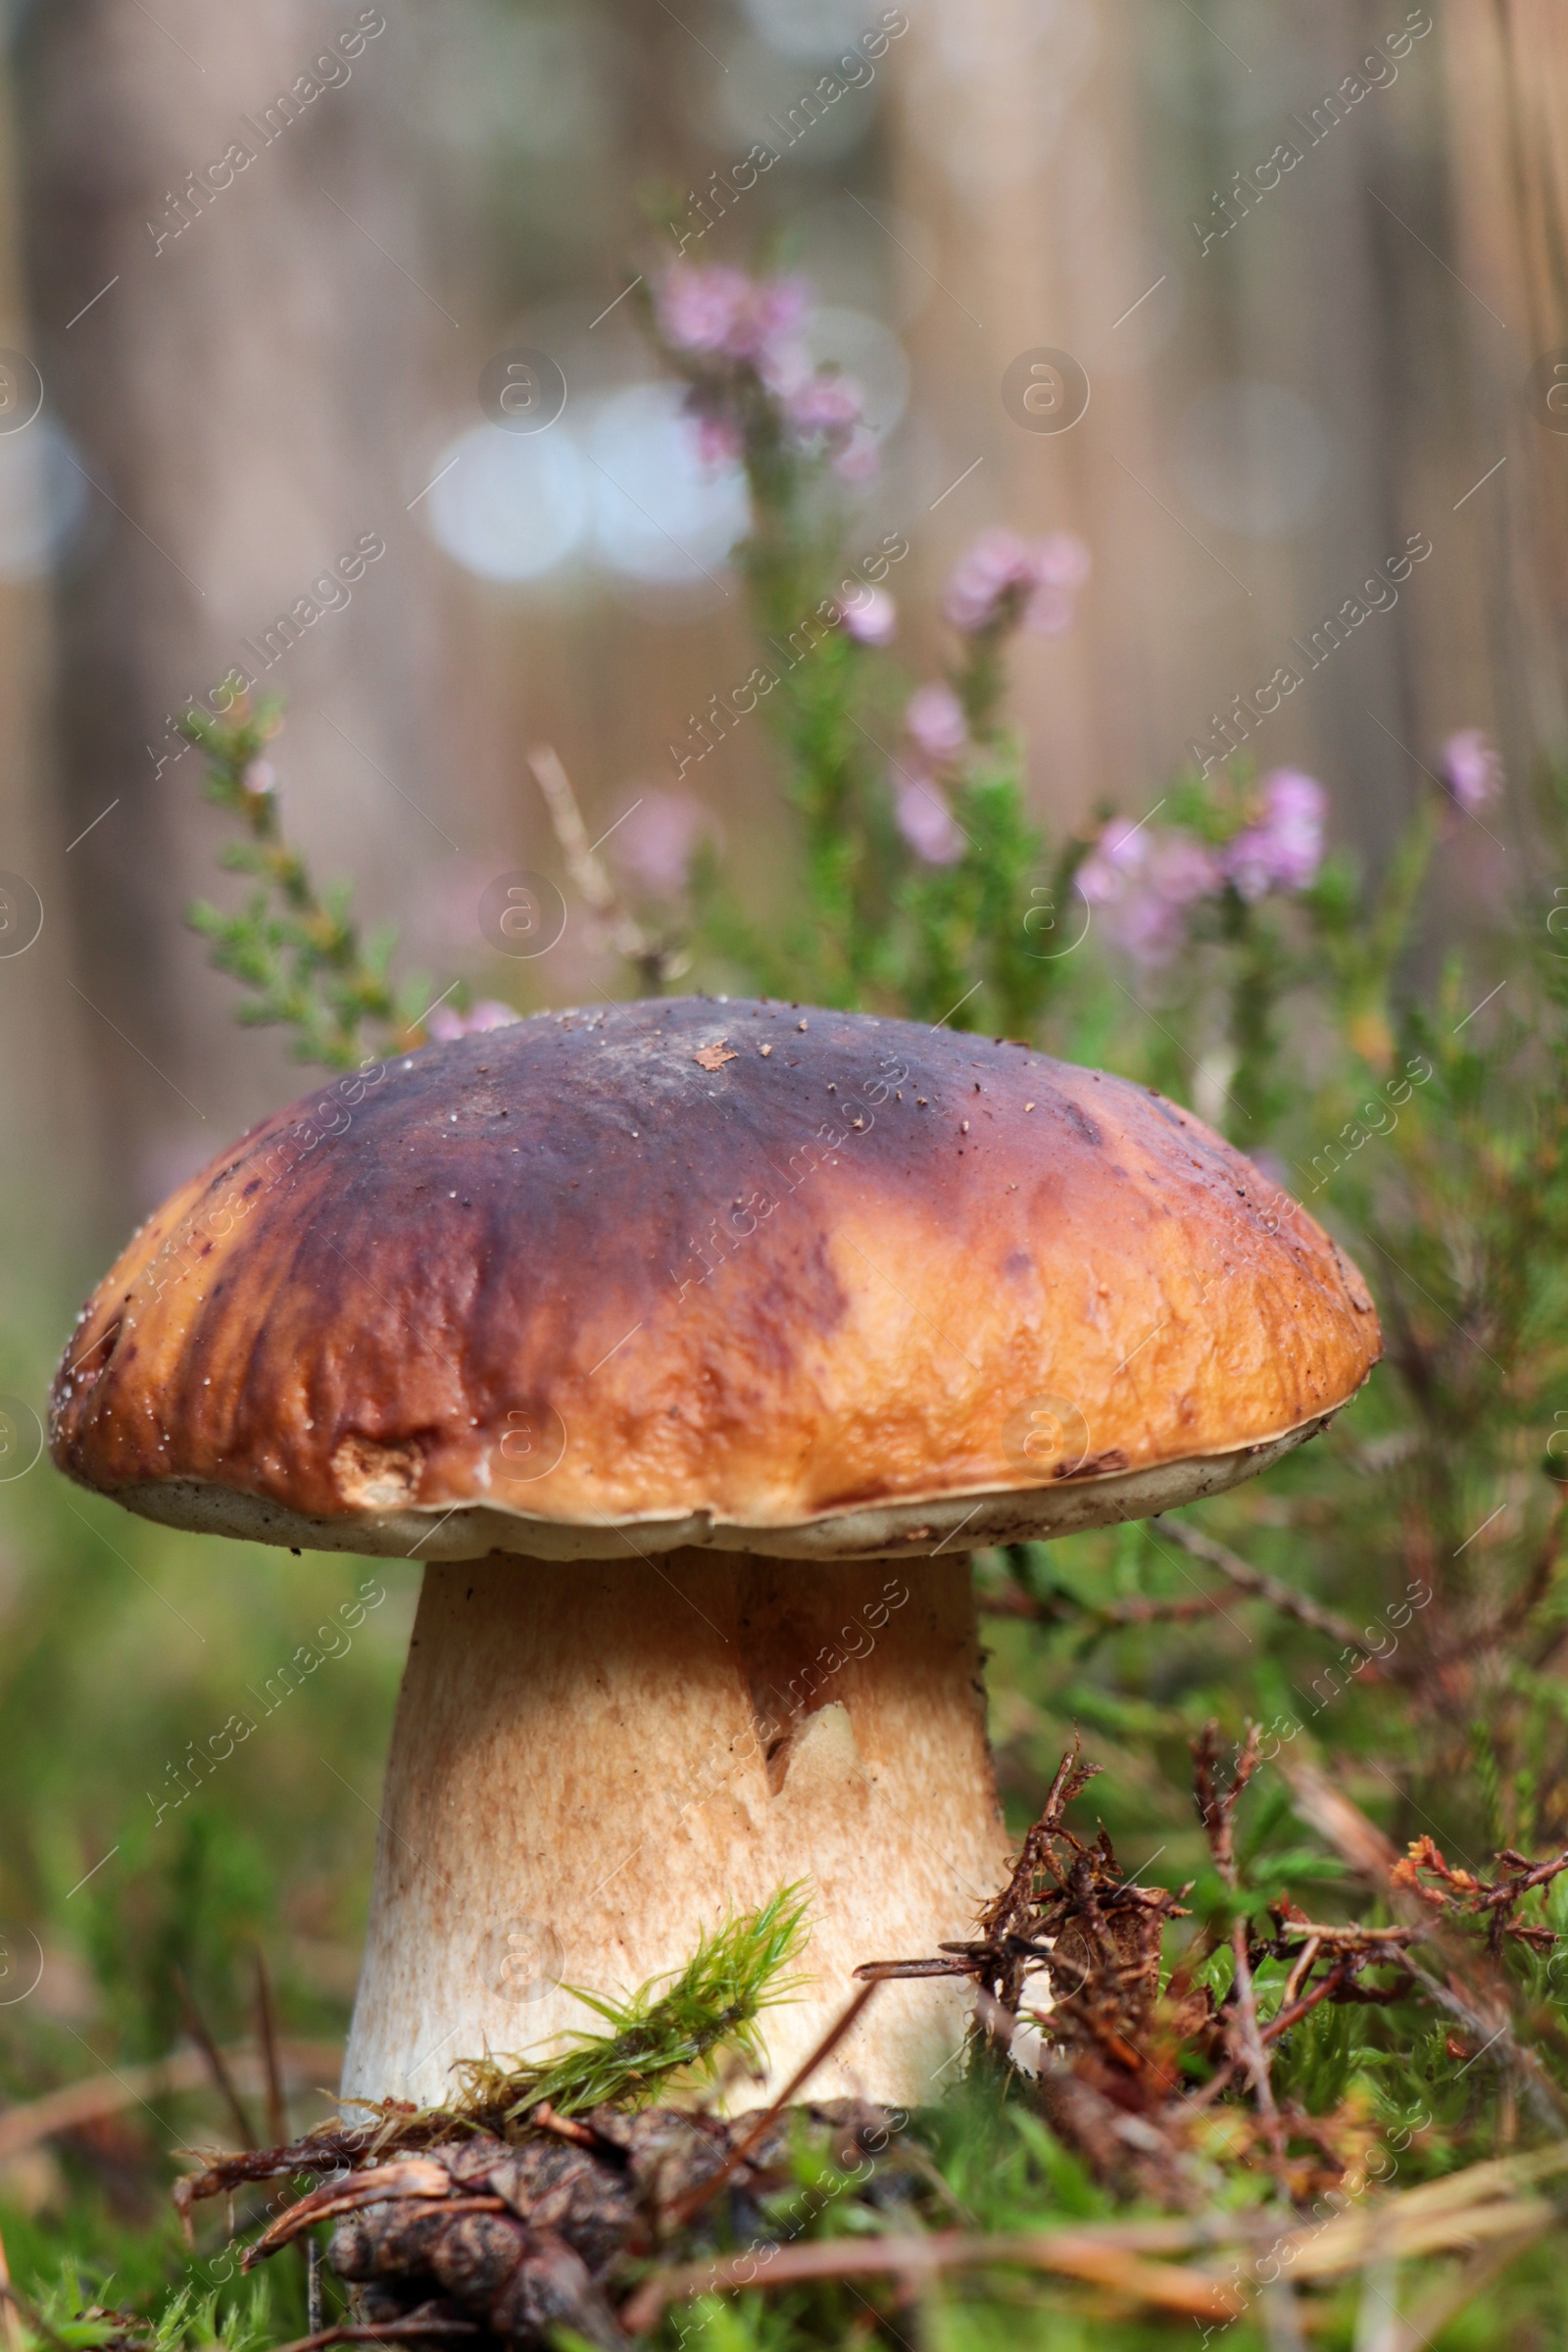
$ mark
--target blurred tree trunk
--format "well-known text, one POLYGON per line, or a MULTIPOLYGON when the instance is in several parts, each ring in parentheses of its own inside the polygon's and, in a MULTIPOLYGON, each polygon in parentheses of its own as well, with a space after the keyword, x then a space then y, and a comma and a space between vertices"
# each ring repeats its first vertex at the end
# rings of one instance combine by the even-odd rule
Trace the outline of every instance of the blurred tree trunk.
POLYGON ((1499 450, 1510 459, 1494 543, 1494 655, 1530 751, 1568 746, 1568 438, 1544 426, 1544 385, 1530 381, 1538 363, 1568 348, 1568 13, 1558 0, 1451 0, 1443 18, 1447 46, 1457 213, 1456 261, 1461 273, 1506 318, 1505 344, 1478 323, 1475 342, 1478 406, 1499 450))
POLYGON ((397 124, 399 89, 416 63, 411 0, 323 12, 306 0, 251 0, 238 11, 162 0, 155 12, 102 0, 48 0, 32 12, 20 50, 26 244, 48 414, 65 425, 87 489, 84 526, 60 579, 60 844, 74 842, 67 870, 81 1012, 119 1193, 111 1213, 145 1204, 290 1084, 273 1047, 232 1048, 233 987, 211 977, 181 916, 192 893, 212 890, 215 820, 199 816, 197 757, 179 753, 172 715, 238 663, 286 696, 291 715, 277 763, 297 793, 290 820, 330 872, 351 865, 372 911, 394 913, 412 856, 447 852, 410 804, 431 808, 431 632, 424 626, 426 546, 406 507, 420 485, 413 408, 433 338, 456 390, 469 356, 421 267, 416 178, 397 124), (350 587, 312 589, 368 538, 386 547, 350 587))
MULTIPOLYGON (((58 922, 63 838, 55 838, 49 819, 49 682, 53 668, 52 604, 47 581, 24 575, 0 577, 0 863, 35 891, 46 914, 42 935, 23 953, 0 955, 0 1096, 8 1112, 0 1131, 0 1256, 11 1274, 7 1302, 14 1337, 36 1326, 26 1310, 49 1280, 50 1250, 39 1249, 40 1232, 53 1244, 65 1223, 53 1170, 80 1164, 96 1139, 92 1124, 80 1116, 79 1024, 63 976, 70 967, 58 922)), ((16 110, 9 59, 0 52, 0 318, 10 322, 4 341, 24 352, 31 344, 24 293, 16 180, 16 110)), ((35 451, 8 439, 0 454, 24 467, 35 451)), ((53 1344, 56 1301, 50 1297, 35 1316, 53 1344)))
POLYGON ((955 558, 979 528, 1004 521, 1029 534, 1069 528, 1094 547, 1098 574, 1072 633, 1049 646, 1024 636, 1015 654, 1015 714, 1029 742, 1041 799, 1056 822, 1080 817, 1102 796, 1133 800, 1170 760, 1154 667, 1122 661, 1127 642, 1152 643, 1176 566, 1156 557, 1129 572, 1115 559, 1126 538, 1111 523, 1154 470, 1149 379, 1137 365, 1167 325, 1156 296, 1117 337, 1111 323, 1166 268, 1143 229, 1134 79, 1120 10, 1034 9, 1024 0, 939 0, 919 13, 893 63, 903 103, 893 190, 930 248, 909 254, 911 287, 935 284, 910 340, 941 452, 921 502, 933 519, 919 534, 924 591, 933 603, 955 558), (1023 428, 1000 396, 1003 374, 1020 355, 1048 347, 1067 350, 1093 381, 1094 422, 1046 433, 1023 428))

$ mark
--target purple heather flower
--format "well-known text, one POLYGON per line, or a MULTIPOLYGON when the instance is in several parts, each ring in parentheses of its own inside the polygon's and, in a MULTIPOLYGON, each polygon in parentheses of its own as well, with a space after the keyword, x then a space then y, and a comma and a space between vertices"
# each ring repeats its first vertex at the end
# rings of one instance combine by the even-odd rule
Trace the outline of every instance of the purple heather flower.
POLYGON ((753 363, 765 373, 783 360, 782 342, 798 328, 809 305, 808 289, 801 279, 781 277, 755 279, 729 266, 675 262, 663 275, 655 293, 656 313, 660 330, 670 351, 753 363))
POLYGON ((1150 889, 1135 889, 1107 917, 1106 929, 1115 944, 1138 964, 1152 971, 1172 961, 1187 940, 1187 926, 1183 910, 1150 889))
POLYGON ((1039 543, 1035 551, 1035 573, 1041 585, 1061 588, 1075 592, 1086 583, 1092 568, 1092 558, 1086 544, 1074 534, 1062 532, 1050 535, 1039 543))
POLYGON ((1224 853, 1224 871, 1243 899, 1254 904, 1270 890, 1300 891, 1314 880, 1322 862, 1326 794, 1315 778, 1297 770, 1275 770, 1262 781, 1263 812, 1261 820, 1234 837, 1224 853))
POLYGON ((850 377, 830 370, 817 370, 785 395, 783 406, 787 422, 799 436, 843 435, 861 421, 862 396, 859 386, 850 377))
POLYGON ((1025 624, 1032 633, 1046 637, 1061 636, 1071 626, 1075 613, 1075 598, 1069 589, 1050 583, 1037 587, 1029 599, 1024 612, 1025 624))
POLYGON ((1129 883, 1140 875, 1147 858, 1148 845, 1144 827, 1123 819, 1112 819, 1103 826, 1095 847, 1077 868, 1075 887, 1090 906, 1113 906, 1125 896, 1129 883))
POLYGON ((974 634, 1011 618, 1021 618, 1036 634, 1058 635, 1072 620, 1074 596, 1089 574, 1091 560, 1086 546, 1072 535, 1058 532, 1032 546, 1009 528, 997 527, 983 531, 956 566, 945 602, 946 616, 960 633, 974 634))
POLYGON ((875 438, 862 422, 863 390, 854 378, 828 368, 807 372, 802 355, 788 352, 769 375, 769 386, 780 400, 785 422, 800 443, 815 443, 831 454, 835 472, 846 482, 859 483, 876 475, 881 458, 875 438))
POLYGON ((424 1026, 432 1042, 449 1042, 471 1035, 485 1032, 519 1021, 521 1017, 513 1007, 495 1000, 480 1000, 465 1013, 447 1005, 437 1005, 425 1019, 424 1026))
POLYGON ((724 265, 698 265, 676 262, 665 271, 655 292, 656 313, 661 335, 672 351, 684 353, 718 353, 725 352, 739 330, 751 289, 751 281, 742 271, 724 265))
POLYGON ((1185 829, 1172 828, 1153 833, 1144 873, 1150 887, 1163 902, 1182 908, 1217 892, 1223 879, 1220 864, 1210 850, 1185 829))
POLYGON ((738 419, 729 413, 703 408, 694 414, 699 461, 711 468, 735 463, 744 453, 744 434, 738 419))
POLYGON ((873 434, 862 425, 858 425, 851 432, 848 439, 833 459, 833 470, 841 480, 854 487, 875 478, 880 469, 881 460, 880 448, 873 434))
POLYGON ((1115 818, 1104 827, 1096 846, 1078 869, 1075 887, 1088 904, 1104 910, 1106 930, 1113 942, 1140 963, 1152 967, 1168 961, 1186 940, 1186 908, 1220 888, 1223 877, 1215 856, 1194 836, 1180 827, 1157 831, 1115 818))
POLYGON ((243 789, 252 796, 261 797, 275 793, 278 782, 277 773, 271 762, 261 757, 251 760, 243 771, 240 781, 243 789))
POLYGON ((666 899, 677 898, 686 888, 693 857, 709 818, 703 804, 690 793, 654 787, 646 791, 614 830, 614 862, 627 879, 652 896, 666 899))
POLYGON ((924 861, 938 866, 956 863, 962 854, 963 840, 947 803, 934 785, 901 778, 896 791, 896 820, 902 836, 924 861))
POLYGON ((953 626, 966 634, 978 632, 996 619, 1004 598, 1036 584, 1028 546, 1014 531, 997 526, 982 532, 960 559, 951 578, 944 608, 953 626))
POLYGON ((802 275, 765 277, 752 281, 746 315, 734 350, 734 357, 764 356, 781 348, 782 339, 793 334, 802 325, 811 307, 811 291, 808 283, 802 275))
POLYGON ((1468 814, 1474 815, 1500 792, 1503 779, 1500 756, 1480 729, 1464 729, 1448 737, 1442 750, 1442 777, 1455 804, 1468 814))
POLYGON ((906 729, 914 745, 934 765, 948 765, 963 752, 969 738, 964 710, 952 687, 943 682, 934 682, 918 689, 909 699, 905 717, 906 729))
POLYGON ((840 609, 840 621, 847 634, 858 643, 873 646, 885 646, 891 642, 897 630, 897 604, 890 593, 878 587, 868 587, 845 600, 840 609))

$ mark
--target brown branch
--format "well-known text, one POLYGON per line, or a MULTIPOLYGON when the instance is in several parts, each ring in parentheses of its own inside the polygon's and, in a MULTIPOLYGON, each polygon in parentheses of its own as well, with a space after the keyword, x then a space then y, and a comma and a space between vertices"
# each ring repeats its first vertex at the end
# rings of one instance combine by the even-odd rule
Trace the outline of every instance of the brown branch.
POLYGON ((1217 1768, 1223 1743, 1218 1722, 1211 1718, 1192 1746, 1195 1768, 1195 1794, 1200 1818, 1208 1839, 1216 1869, 1227 1887, 1235 1890, 1240 1879, 1234 1851, 1234 1819, 1239 1800, 1260 1764, 1260 1727, 1249 1721, 1243 1742, 1237 1750, 1234 1771, 1228 1784, 1221 1785, 1217 1768))
POLYGON ((1222 1596, 1217 1594, 1189 1599, 1133 1598, 1112 1604, 1096 1605, 1059 1592, 1042 1601, 1016 1589, 978 1592, 977 1604, 981 1614, 1012 1617, 1034 1622, 1051 1623, 1074 1614, 1106 1631, 1160 1622, 1190 1622, 1211 1614, 1222 1605, 1222 1596))
POLYGON ((1308 1939, 1308 1943, 1357 1947, 1383 1945, 1402 1946, 1418 1939, 1420 1932, 1412 1926, 1368 1927, 1357 1924, 1329 1924, 1292 1920, 1284 1932, 1288 1936, 1299 1936, 1308 1939))
POLYGON ((599 2151, 607 2144, 590 2127, 575 2119, 561 2116, 548 2100, 541 2100, 529 2110, 528 2121, 531 2126, 587 2150, 599 2151))
POLYGON ((1395 1913, 1442 1956, 1446 1977, 1440 1979, 1406 1953, 1401 1963, 1428 1995, 1514 2071, 1540 2120, 1557 2136, 1568 2131, 1568 2110, 1533 2051, 1521 2046, 1512 2030, 1514 1992, 1502 1971, 1489 1966, 1475 1947, 1458 1944, 1451 1932, 1396 1875, 1400 1857, 1386 1837, 1314 1764, 1286 1756, 1280 1763, 1292 1789, 1297 1811, 1360 1877, 1376 1886, 1395 1913))
POLYGON ((1283 2005, 1259 2031, 1261 2043, 1269 2045, 1276 2041, 1324 2000, 1333 1998, 1351 1979, 1354 1973, 1348 1963, 1341 1962, 1306 1992, 1283 2005))
MULTIPOLYGON (((1234 2320, 1246 2308, 1243 2296, 1220 2279, 1151 2259, 1136 2250, 1132 2232, 1060 2231, 985 2234, 956 2231, 857 2240, 837 2239, 756 2251, 654 2274, 620 2310, 621 2325, 634 2335, 652 2328, 671 2303, 699 2294, 745 2287, 781 2288, 807 2281, 872 2277, 930 2278, 950 2270, 1007 2266, 1054 2272, 1109 2288, 1126 2297, 1201 2319, 1234 2320)), ((1158 2246, 1200 2243, 1197 2231, 1178 2227, 1155 2239, 1158 2246)))
POLYGON ((1346 1648, 1352 1648, 1368 1659, 1377 1653, 1350 1622, 1250 1564, 1225 1544, 1197 1528, 1175 1519, 1161 1518, 1155 1524, 1183 1549, 1216 1569, 1241 1590, 1267 1602, 1277 1611, 1301 1623, 1346 1648))
POLYGON ((1551 1589, 1560 1551, 1564 1514, 1568 1507, 1568 1494, 1560 1491, 1555 1496, 1541 1547, 1519 1592, 1501 1608, 1485 1638, 1498 1647, 1520 1631, 1551 1589))
POLYGON ((695 2218, 762 2141, 786 2106, 794 2101, 810 2078, 852 2030, 878 1989, 878 1979, 864 1982, 842 2013, 755 2124, 735 2142, 721 2166, 669 2207, 669 2219, 683 2228, 695 2218))
POLYGON ((255 2150, 260 2143, 221 2052, 201 2012, 183 1971, 176 1965, 172 1972, 172 1979, 189 2033, 197 2044, 210 2070, 215 2085, 229 2109, 241 2140, 247 2149, 255 2150))
MULTIPOLYGON (((1235 1969, 1231 2000, 1222 2011, 1227 2039, 1239 2064, 1250 2077, 1270 2147, 1280 2195, 1289 2201, 1290 2185, 1285 2135, 1272 2085, 1269 2054, 1260 2031, 1250 1963, 1248 1920, 1244 1914, 1233 1920, 1230 1937, 1235 1969)), ((1212 1718, 1193 1744, 1196 1800, 1217 1872, 1228 1890, 1238 1890, 1240 1875, 1235 1855, 1235 1815, 1242 1795, 1261 1762, 1259 1727, 1250 1721, 1229 1783, 1222 1785, 1219 1776, 1220 1725, 1212 1718)))
POLYGON ((264 2064, 267 2098, 268 2136, 272 2145, 282 2145, 290 2138, 289 2119, 276 2039, 275 2019, 270 1975, 264 1952, 259 1944, 255 1950, 256 2003, 258 2030, 264 2064))
POLYGON ((419 2339, 434 2335, 470 2334, 480 2332, 475 2323, 454 2319, 416 2317, 374 2325, 347 2324, 324 2329, 294 2341, 280 2348, 280 2352, 326 2352, 324 2348, 343 2343, 378 2343, 403 2339, 419 2339))
POLYGON ((347 2182, 331 2180, 305 2194, 275 2218, 246 2252, 241 2265, 246 2271, 316 2223, 371 2204, 406 2198, 450 2199, 454 2185, 451 2174, 437 2163, 415 2156, 354 2175, 347 2182))
POLYGON ((1038 1821, 1029 1829, 1005 1888, 983 1912, 980 1923, 983 1936, 992 1943, 1026 1927, 1034 1911, 1033 1880, 1048 1858, 1054 1839, 1062 1837, 1080 1853, 1082 1843, 1063 1828, 1061 1815, 1102 1768, 1081 1762, 1081 1740, 1075 1735, 1074 1747, 1061 1758, 1038 1821))
MULTIPOLYGON (((0 2166, 28 2146, 157 2097, 188 2094, 211 2082, 211 2065, 200 2051, 185 2051, 170 2058, 97 2077, 53 2090, 26 2104, 0 2111, 0 2166)), ((285 2042, 279 2046, 282 2062, 297 2083, 312 2084, 326 2077, 335 2078, 342 2062, 339 2044, 285 2042)), ((260 2062, 253 2053, 228 2048, 224 2053, 225 2063, 260 2073, 260 2062)))
POLYGON ((858 1965, 854 1972, 856 1978, 864 1984, 974 1976, 976 1964, 973 1959, 960 1959, 956 1957, 871 1962, 858 1965))
POLYGON ((636 967, 649 985, 657 988, 679 975, 690 960, 683 949, 655 940, 627 910, 604 862, 590 844, 577 798, 555 748, 545 745, 528 754, 528 763, 541 792, 570 877, 592 911, 604 922, 615 951, 636 967))

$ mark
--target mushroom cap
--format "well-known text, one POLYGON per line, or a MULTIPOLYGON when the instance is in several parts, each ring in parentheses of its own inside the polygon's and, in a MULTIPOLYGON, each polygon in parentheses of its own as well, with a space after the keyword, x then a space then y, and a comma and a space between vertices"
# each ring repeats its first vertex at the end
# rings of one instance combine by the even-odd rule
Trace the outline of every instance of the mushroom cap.
POLYGON ((1363 1280, 1314 1221, 1193 1116, 1150 1090, 1009 1044, 896 1020, 770 1003, 691 998, 554 1013, 397 1057, 332 1082, 253 1129, 146 1222, 86 1306, 54 1385, 51 1449, 69 1476, 163 1522, 280 1544, 460 1559, 498 1550, 567 1558, 684 1546, 832 1557, 966 1547, 1154 1512, 1237 1482, 1311 1433, 1362 1384, 1382 1346, 1363 1280))

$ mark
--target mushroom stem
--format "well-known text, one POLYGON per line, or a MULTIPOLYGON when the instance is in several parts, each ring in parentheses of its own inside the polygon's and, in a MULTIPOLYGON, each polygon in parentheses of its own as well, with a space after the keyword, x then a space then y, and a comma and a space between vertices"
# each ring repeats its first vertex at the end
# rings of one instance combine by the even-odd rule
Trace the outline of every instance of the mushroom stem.
MULTIPOLYGON (((965 1937, 1005 1870, 1006 1850, 987 1742, 969 1562, 963 1557, 819 1564, 686 1549, 661 1558, 560 1565, 508 1557, 427 1567, 393 1736, 365 1961, 345 2069, 345 2094, 442 2100, 458 2058, 518 2052, 596 2020, 564 1987, 619 1991, 686 1962, 701 1931, 762 1903, 786 1882, 810 1881, 811 1925, 798 1996, 763 2020, 771 2072, 725 2084, 730 2107, 750 2107, 790 2077, 854 1994, 857 1964, 965 1937)), ((874 2005, 812 2078, 812 2097, 858 2095, 905 2106, 936 2096, 963 2033, 964 1999, 951 1984, 930 1983, 874 2005)))

